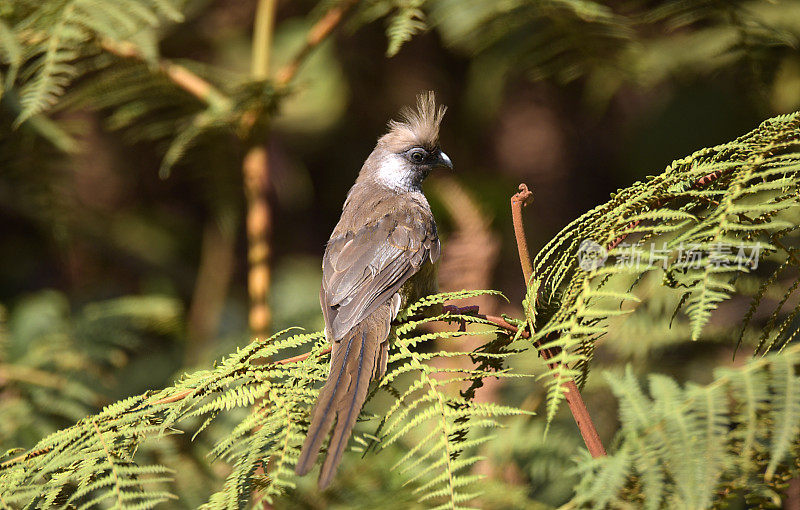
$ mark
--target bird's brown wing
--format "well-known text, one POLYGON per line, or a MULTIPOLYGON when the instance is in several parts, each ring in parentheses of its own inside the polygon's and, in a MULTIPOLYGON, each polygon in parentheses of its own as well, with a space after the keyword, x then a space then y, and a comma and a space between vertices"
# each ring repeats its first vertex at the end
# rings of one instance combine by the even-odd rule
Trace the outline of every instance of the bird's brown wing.
POLYGON ((327 380, 319 395, 295 470, 300 475, 307 473, 314 465, 323 441, 334 422, 336 423, 325 460, 320 472, 319 484, 322 489, 331 482, 366 396, 370 379, 386 370, 386 342, 391 321, 399 306, 398 289, 428 260, 435 261, 439 255, 439 244, 434 223, 429 215, 409 207, 406 212, 391 213, 354 232, 350 231, 332 238, 328 245, 323 261, 323 280, 320 298, 325 318, 328 339, 332 342, 331 369, 327 380))
POLYGON ((434 262, 439 258, 440 249, 435 224, 429 215, 413 210, 389 213, 376 221, 354 232, 350 231, 332 238, 328 244, 323 260, 323 278, 320 296, 328 334, 331 341, 339 340, 357 324, 392 297, 409 278, 414 275, 427 260, 434 262))

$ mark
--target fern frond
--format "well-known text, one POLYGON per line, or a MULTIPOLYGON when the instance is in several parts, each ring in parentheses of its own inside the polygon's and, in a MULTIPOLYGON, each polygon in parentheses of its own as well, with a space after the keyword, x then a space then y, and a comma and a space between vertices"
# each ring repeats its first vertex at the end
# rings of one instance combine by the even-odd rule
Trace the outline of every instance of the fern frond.
POLYGON ((18 41, 15 32, 0 18, 0 63, 8 66, 5 78, 0 72, 0 99, 2 99, 4 91, 9 89, 16 79, 16 77, 23 59, 23 50, 18 41))
MULTIPOLYGON (((476 369, 455 369, 437 368, 425 362, 434 357, 473 356, 477 354, 463 351, 437 352, 432 355, 420 354, 410 349, 421 342, 453 337, 462 333, 442 332, 406 337, 409 331, 397 328, 398 337, 392 348, 390 360, 397 363, 381 382, 381 386, 396 384, 397 380, 411 378, 402 392, 397 392, 395 402, 385 414, 375 434, 379 438, 381 450, 401 441, 408 441, 414 445, 394 466, 411 475, 407 483, 415 483, 420 502, 430 500, 442 502, 437 508, 463 508, 462 504, 475 498, 476 494, 464 490, 481 478, 470 474, 468 468, 480 459, 474 448, 490 439, 484 435, 473 437, 480 431, 499 426, 498 417, 525 414, 518 408, 491 403, 479 403, 472 401, 475 389, 471 386, 458 394, 455 389, 464 384, 492 377, 504 378, 518 376, 501 369, 502 361, 514 352, 501 347, 483 354, 486 359, 496 359, 495 363, 479 365, 476 369)), ((415 310, 420 306, 457 298, 451 292, 408 308, 415 310)), ((464 320, 480 321, 464 315, 464 320)))
POLYGON ((405 321, 423 309, 444 303, 450 301, 455 301, 477 297, 486 295, 499 296, 507 301, 507 299, 500 291, 492 290, 462 290, 457 291, 441 293, 425 297, 416 302, 411 304, 399 313, 397 317, 397 322, 403 322, 405 321))
POLYGON ((0 423, 0 446, 33 446, 35 441, 97 410, 105 400, 104 389, 119 370, 126 365, 127 352, 140 348, 148 335, 166 341, 175 336, 180 327, 181 307, 175 300, 162 296, 138 296, 89 304, 75 316, 70 314, 65 297, 55 292, 43 292, 26 299, 12 309, 9 318, 11 326, 7 332, 0 332, 0 376, 3 380, 4 399, 0 399, 0 413, 4 418, 0 423))
POLYGON ((496 107, 505 80, 512 76, 522 76, 534 80, 551 79, 566 83, 586 75, 586 92, 596 105, 605 106, 626 82, 642 87, 651 87, 675 75, 689 72, 699 76, 738 65, 750 73, 795 47, 800 31, 800 7, 791 2, 769 2, 750 0, 722 2, 699 1, 695 2, 638 3, 621 7, 605 2, 578 0, 557 0, 538 2, 486 2, 479 0, 430 0, 428 10, 432 24, 439 30, 445 43, 471 57, 478 70, 472 80, 470 94, 475 102, 486 102, 485 95, 490 94, 489 103, 496 107))
POLYGON ((410 40, 413 36, 427 28, 425 13, 423 9, 430 0, 371 0, 366 2, 361 2, 358 10, 351 25, 358 26, 374 22, 382 18, 386 18, 387 25, 386 32, 388 42, 386 54, 389 58, 396 55, 404 44, 410 40))
MULTIPOLYGON (((593 209, 563 229, 534 259, 534 278, 525 302, 526 317, 537 328, 533 340, 542 347, 554 350, 557 362, 542 378, 551 378, 548 390, 548 416, 551 420, 563 395, 562 381, 567 377, 585 380, 596 340, 607 332, 610 319, 631 312, 625 302, 636 303, 635 290, 647 273, 663 273, 663 285, 681 292, 681 303, 691 324, 691 337, 697 340, 717 306, 735 292, 735 277, 746 274, 769 261, 784 265, 794 255, 791 248, 779 248, 779 237, 795 226, 800 212, 800 113, 767 120, 759 128, 729 143, 700 151, 671 165, 662 173, 614 194, 609 202, 593 209), (585 266, 584 256, 596 255, 602 264, 585 266), (649 253, 642 241, 651 242, 649 253), (656 254, 655 246, 665 254, 656 254)), ((773 333, 770 349, 788 336, 796 310, 792 309, 782 321, 772 321, 765 330, 773 333)), ((786 296, 790 295, 797 284, 790 284, 786 296)))
MULTIPOLYGON (((132 397, 109 405, 100 412, 41 440, 31 452, 0 464, 0 498, 12 505, 44 504, 48 506, 109 504, 118 507, 150 508, 172 496, 170 470, 137 454, 147 438, 160 441, 187 428, 193 440, 207 436, 222 416, 239 416, 231 430, 214 442, 208 456, 231 463, 231 472, 202 508, 242 508, 256 492, 269 502, 295 486, 294 466, 304 437, 308 414, 318 392, 315 386, 325 378, 328 360, 324 335, 320 332, 289 335, 286 330, 266 340, 247 344, 221 361, 214 368, 187 374, 171 388, 132 397), (263 360, 310 348, 308 355, 265 364, 263 360)), ((450 351, 416 353, 411 346, 467 334, 463 332, 418 333, 407 327, 418 322, 407 320, 396 329, 405 328, 391 349, 392 368, 379 387, 408 384, 407 389, 400 391, 374 436, 382 448, 418 437, 423 438, 402 457, 397 467, 417 489, 420 499, 456 509, 475 498, 475 476, 467 469, 481 458, 475 450, 491 438, 478 432, 496 427, 503 416, 525 414, 515 407, 473 401, 475 385, 489 377, 522 377, 502 365, 513 352, 505 335, 474 352, 450 351), (458 356, 468 357, 474 365, 461 368, 436 368, 430 360, 458 356)), ((142 310, 142 303, 126 300, 91 309, 97 319, 125 310, 142 310)), ((474 291, 433 296, 411 306, 416 311, 474 291)), ((486 321, 475 317, 457 316, 460 320, 483 325, 486 321)))
POLYGON ((534 79, 553 77, 561 81, 570 81, 605 61, 614 60, 616 51, 626 46, 633 34, 630 19, 617 14, 609 7, 600 2, 580 0, 559 0, 544 2, 483 2, 479 0, 437 0, 430 5, 431 17, 436 23, 446 43, 468 54, 479 55, 483 61, 491 61, 500 74, 519 73, 534 79))
POLYGON ((390 19, 386 32, 389 40, 386 55, 391 57, 397 54, 402 46, 416 34, 426 28, 425 20, 425 16, 421 8, 426 0, 403 0, 396 6, 396 11, 390 19))
POLYGON ((619 401, 621 426, 617 439, 617 451, 604 458, 580 460, 578 471, 583 478, 577 489, 576 503, 584 503, 642 501, 647 508, 678 507, 706 508, 723 492, 741 491, 755 498, 798 472, 796 461, 787 454, 800 446, 800 379, 794 368, 800 360, 800 346, 794 345, 781 352, 751 361, 743 367, 716 370, 714 382, 705 386, 689 385, 683 388, 666 376, 651 376, 649 380, 650 396, 645 395, 629 366, 623 377, 606 374, 609 385, 619 401))
MULTIPOLYGON (((53 105, 78 73, 76 62, 89 53, 98 51, 86 41, 107 39, 115 41, 126 41, 134 38, 143 39, 155 37, 155 30, 166 17, 176 21, 182 19, 178 7, 182 2, 178 0, 124 0, 110 2, 106 0, 60 0, 43 3, 13 29, 23 31, 33 36, 26 49, 24 61, 19 64, 20 94, 21 112, 16 121, 18 125, 53 105)), ((142 47, 156 47, 153 43, 142 47)))

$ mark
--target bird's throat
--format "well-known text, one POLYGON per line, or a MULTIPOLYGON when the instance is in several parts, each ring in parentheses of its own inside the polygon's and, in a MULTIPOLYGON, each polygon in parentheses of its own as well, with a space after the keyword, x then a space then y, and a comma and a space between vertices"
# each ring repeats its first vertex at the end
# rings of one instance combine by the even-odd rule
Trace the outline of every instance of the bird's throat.
POLYGON ((403 157, 396 154, 391 154, 381 159, 376 173, 376 181, 382 185, 397 192, 421 192, 422 182, 425 176, 419 172, 411 169, 403 157))

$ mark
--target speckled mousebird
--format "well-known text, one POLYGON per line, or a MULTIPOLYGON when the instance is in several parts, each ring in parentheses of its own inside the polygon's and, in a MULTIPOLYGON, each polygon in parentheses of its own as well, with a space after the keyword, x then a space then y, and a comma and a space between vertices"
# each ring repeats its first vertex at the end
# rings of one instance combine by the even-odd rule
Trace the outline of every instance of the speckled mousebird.
POLYGON ((433 215, 421 187, 423 181, 435 167, 452 167, 451 159, 439 148, 438 134, 445 107, 436 105, 434 94, 429 92, 418 96, 416 111, 409 108, 402 109, 400 120, 389 122, 388 129, 364 163, 356 181, 348 193, 341 216, 327 244, 323 259, 323 276, 320 294, 327 340, 332 344, 330 374, 319 395, 296 468, 297 475, 305 475, 314 465, 325 437, 334 426, 318 484, 323 489, 331 483, 367 394, 370 381, 382 377, 386 370, 390 323, 405 304, 436 291, 436 263, 440 254, 440 244, 433 215))

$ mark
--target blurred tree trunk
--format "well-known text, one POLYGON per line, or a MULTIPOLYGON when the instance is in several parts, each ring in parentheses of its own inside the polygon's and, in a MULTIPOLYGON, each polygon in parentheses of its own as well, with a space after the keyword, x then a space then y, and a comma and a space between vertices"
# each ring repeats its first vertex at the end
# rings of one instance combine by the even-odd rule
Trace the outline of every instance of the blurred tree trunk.
POLYGON ((229 289, 235 261, 236 229, 239 222, 237 217, 230 215, 219 215, 208 220, 204 228, 198 273, 187 321, 187 332, 188 342, 185 356, 186 364, 191 365, 200 361, 204 352, 208 349, 211 340, 218 334, 220 320, 229 289))
MULTIPOLYGON (((269 163, 266 141, 254 141, 244 159, 242 166, 247 207, 248 269, 248 291, 250 300, 249 323, 251 334, 255 336, 263 336, 268 334, 271 323, 271 314, 268 304, 268 297, 271 277, 270 270, 272 219, 271 205, 269 201, 270 180, 269 163)), ((267 80, 269 76, 269 68, 276 4, 276 0, 259 0, 257 8, 253 34, 251 72, 253 80, 267 80)))
POLYGON ((271 312, 268 305, 268 297, 271 277, 270 269, 272 222, 272 213, 268 195, 270 187, 270 179, 268 157, 266 145, 256 145, 250 149, 244 159, 243 166, 245 193, 247 200, 248 275, 248 291, 250 300, 249 323, 251 334, 257 336, 267 335, 271 324, 271 312))

